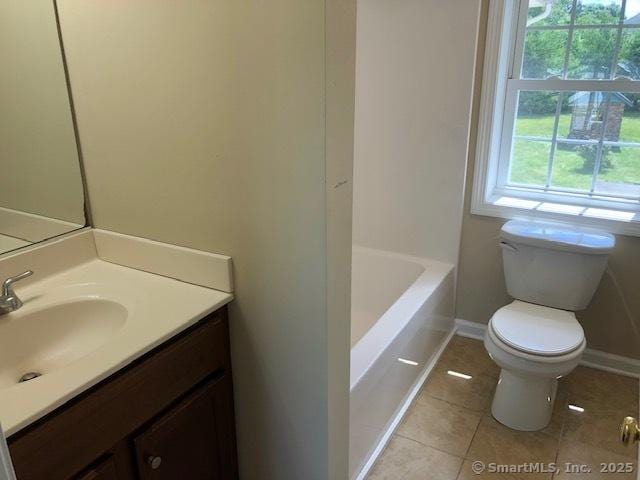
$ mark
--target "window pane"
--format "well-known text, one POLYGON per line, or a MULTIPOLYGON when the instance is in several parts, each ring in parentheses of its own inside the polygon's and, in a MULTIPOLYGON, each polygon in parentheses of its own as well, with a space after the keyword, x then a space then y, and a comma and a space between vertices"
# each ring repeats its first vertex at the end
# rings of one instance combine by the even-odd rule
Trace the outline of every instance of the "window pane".
POLYGON ((568 30, 531 30, 526 33, 522 73, 521 77, 528 79, 542 79, 554 76, 562 76, 566 49, 568 38, 568 30))
POLYGON ((551 142, 522 140, 516 139, 513 143, 512 157, 509 181, 511 183, 522 184, 536 186, 545 186, 546 182, 551 142))
POLYGON ((558 142, 556 146, 550 184, 557 187, 589 191, 591 187, 591 181, 595 167, 585 164, 583 156, 589 145, 577 144, 575 142, 597 143, 599 136, 599 131, 593 124, 602 115, 603 105, 603 97, 601 93, 583 92, 564 92, 562 100, 561 114, 559 119, 557 137, 558 142))
POLYGON ((604 137, 605 143, 601 149, 600 166, 595 187, 595 192, 610 194, 636 197, 640 196, 640 110, 639 105, 640 95, 623 92, 611 92, 608 99, 608 109, 604 129, 604 137), (625 142, 620 145, 616 142, 625 142))
POLYGON ((563 98, 562 113, 558 130, 558 140, 564 139, 599 142, 600 136, 605 110, 605 95, 601 92, 595 92, 584 91, 580 92, 566 92, 563 98))
POLYGON ((619 23, 621 11, 621 0, 578 0, 576 8, 576 24, 588 25, 615 24, 619 23))
MULTIPOLYGON (((623 32, 619 57, 616 73, 617 77, 623 76, 635 80, 640 80, 640 29, 634 29, 625 29, 623 32)), ((640 24, 640 15, 637 20, 640 24)))
POLYGON ((566 98, 563 102, 558 131, 558 141, 555 151, 551 179, 551 186, 591 191, 592 177, 598 161, 600 165, 598 179, 595 185, 595 192, 600 193, 635 196, 640 188, 640 95, 621 92, 565 92, 566 98), (598 146, 601 139, 606 143, 602 146, 598 146))
POLYGON ((516 116, 510 175, 509 182, 534 186, 546 186, 550 153, 553 136, 559 93, 542 91, 519 91, 518 108, 516 116))
POLYGON ((529 0, 527 26, 533 26, 566 25, 570 23, 571 16, 572 0, 529 0))
POLYGON ((573 117, 573 105, 570 103, 573 96, 576 92, 564 92, 563 97, 560 117, 559 121, 558 126, 557 138, 561 139, 564 138, 569 138, 569 134, 571 133, 573 117))
POLYGON ((579 91, 570 92, 520 91, 518 100, 509 183, 546 187, 550 153, 554 152, 549 185, 555 187, 590 192, 593 185, 594 173, 597 167, 600 175, 595 186, 597 193, 603 193, 635 196, 640 189, 640 95, 623 92, 579 91), (559 101, 560 105, 555 147, 553 147, 555 117, 559 101))
POLYGON ((604 146, 602 158, 598 178, 596 182, 595 189, 596 193, 603 193, 637 197, 640 196, 640 148, 635 147, 616 147, 604 146))
POLYGON ((586 191, 590 191, 594 168, 594 164, 585 159, 586 152, 590 149, 597 148, 597 145, 578 145, 559 142, 556 148, 552 172, 551 183, 552 186, 572 189, 577 189, 586 191))
POLYGON ((640 144, 640 94, 632 94, 619 92, 614 95, 608 116, 608 127, 612 134, 610 136, 612 141, 631 142, 640 144), (616 128, 619 133, 619 138, 615 137, 616 128), (615 100, 619 100, 618 104, 615 100))
POLYGON ((617 28, 592 28, 590 29, 576 29, 573 34, 569 65, 568 78, 573 79, 609 79, 610 77, 617 35, 617 28))
POLYGON ((517 138, 527 137, 523 139, 539 138, 552 139, 558 98, 558 92, 522 91, 519 93, 518 108, 515 129, 515 134, 517 138))

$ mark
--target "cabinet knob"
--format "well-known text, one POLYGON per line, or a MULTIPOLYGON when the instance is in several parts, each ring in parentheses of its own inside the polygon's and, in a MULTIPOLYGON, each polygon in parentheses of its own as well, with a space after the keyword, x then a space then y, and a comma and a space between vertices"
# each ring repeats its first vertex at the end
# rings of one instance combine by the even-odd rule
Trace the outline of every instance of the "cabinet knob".
POLYGON ((162 462, 162 458, 159 456, 148 456, 146 460, 148 465, 150 466, 150 468, 154 470, 159 468, 162 462))

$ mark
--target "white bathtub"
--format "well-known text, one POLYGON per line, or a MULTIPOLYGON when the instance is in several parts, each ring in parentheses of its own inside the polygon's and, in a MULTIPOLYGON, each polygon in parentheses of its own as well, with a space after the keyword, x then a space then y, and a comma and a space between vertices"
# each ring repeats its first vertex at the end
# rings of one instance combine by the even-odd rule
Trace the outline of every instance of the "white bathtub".
POLYGON ((432 260, 355 246, 353 250, 352 287, 350 428, 350 479, 363 477, 389 436, 389 432, 395 425, 426 375, 436 355, 447 341, 454 329, 453 309, 454 289, 453 265, 432 260))

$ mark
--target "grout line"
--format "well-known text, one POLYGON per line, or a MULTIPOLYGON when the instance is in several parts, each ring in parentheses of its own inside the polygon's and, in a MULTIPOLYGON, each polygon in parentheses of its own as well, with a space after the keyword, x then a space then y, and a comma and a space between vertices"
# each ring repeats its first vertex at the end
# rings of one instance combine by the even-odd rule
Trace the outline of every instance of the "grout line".
POLYGON ((483 418, 486 416, 491 416, 490 412, 471 409, 462 405, 457 404, 451 401, 437 397, 432 395, 426 394, 426 396, 432 399, 445 403, 450 406, 455 408, 462 409, 469 413, 479 417, 479 418, 483 418))
MULTIPOLYGON (((474 432, 466 449, 463 458, 463 462, 458 473, 458 477, 461 474, 464 463, 464 461, 468 459, 468 455, 471 448, 472 443, 476 436, 483 419, 485 416, 490 415, 490 409, 488 414, 485 410, 477 412, 468 408, 434 396, 426 393, 427 396, 464 410, 475 415, 479 416, 479 420, 474 430, 474 432)), ((434 367, 434 373, 443 359, 440 358, 434 367)), ((478 341, 480 341, 477 338, 471 337, 466 337, 478 341)), ((450 346, 449 344, 443 352, 443 355, 450 346)), ((485 373, 482 373, 482 375, 491 376, 485 373)))
MULTIPOLYGON (((568 395, 565 400, 561 414, 562 415, 562 419, 560 427, 560 431, 558 437, 556 449, 555 462, 557 466, 558 463, 559 453, 564 433, 566 420, 566 411, 569 400, 568 395)), ((557 477, 555 472, 552 476, 552 479, 557 477)), ((558 399, 556 393, 556 402, 558 399)), ((560 473, 562 472, 557 472, 560 473)))
MULTIPOLYGON (((462 456, 446 451, 432 445, 426 444, 425 443, 405 435, 394 432, 393 437, 398 437, 417 443, 422 446, 445 454, 461 460, 460 466, 454 478, 457 480, 462 472, 463 467, 466 460, 466 458, 462 456)), ((382 457, 382 454, 371 468, 372 472, 375 466, 382 457)))
POLYGON ((484 419, 484 415, 482 415, 474 431, 474 433, 465 452, 464 458, 467 459, 472 446, 473 442, 475 439, 483 419, 484 419))
MULTIPOLYGON (((457 474, 456 479, 458 478, 461 473, 473 440, 485 415, 485 411, 478 412, 444 399, 436 397, 424 391, 430 379, 427 380, 418 393, 410 409, 415 407, 415 405, 419 403, 418 399, 421 394, 424 394, 428 397, 444 403, 448 405, 465 411, 478 417, 478 422, 474 430, 474 434, 471 438, 463 456, 438 448, 398 432, 399 431, 394 432, 394 435, 416 442, 424 446, 461 459, 463 460, 457 474)), ((442 356, 435 364, 431 373, 435 373, 439 366, 442 366, 442 356)), ((449 343, 442 353, 444 355, 451 345, 449 343)))
POLYGON ((455 479, 458 480, 462 474, 462 473, 466 459, 464 458, 463 458, 457 473, 455 479))
POLYGON ((466 458, 458 454, 452 453, 443 449, 423 442, 414 438, 412 438, 406 435, 395 432, 394 436, 400 437, 417 443, 423 446, 451 456, 464 460, 466 458))
MULTIPOLYGON (((488 414, 486 409, 479 410, 475 410, 463 405, 458 404, 450 400, 444 399, 446 398, 441 398, 431 393, 427 393, 423 390, 428 384, 428 380, 423 387, 423 388, 416 397, 414 404, 419 404, 419 396, 424 395, 429 398, 443 402, 453 407, 467 411, 469 413, 482 417, 486 416, 488 414)), ((498 381, 486 374, 478 374, 480 375, 484 375, 492 379, 498 381)), ((438 363, 434 368, 434 373, 438 366, 438 363)), ((490 398, 494 397, 491 393, 490 398)), ((490 392, 493 393, 494 389, 490 392)))

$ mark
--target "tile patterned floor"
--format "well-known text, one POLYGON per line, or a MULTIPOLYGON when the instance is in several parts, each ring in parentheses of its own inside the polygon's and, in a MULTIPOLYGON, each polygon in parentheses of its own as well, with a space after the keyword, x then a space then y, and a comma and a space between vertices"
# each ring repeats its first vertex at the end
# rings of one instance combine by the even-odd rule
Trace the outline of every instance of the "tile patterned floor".
POLYGON ((540 432, 519 432, 503 426, 491 417, 490 406, 493 392, 500 370, 487 355, 482 342, 460 337, 454 337, 368 477, 369 480, 428 480, 498 479, 502 480, 525 479, 636 479, 637 448, 624 446, 617 441, 619 423, 625 415, 638 416, 638 380, 581 366, 561 381, 551 424, 540 432), (474 473, 472 466, 474 461, 507 465, 515 465, 533 462, 554 463, 561 469, 556 473, 474 473), (630 473, 600 473, 600 463, 627 463, 632 461, 634 470, 630 473), (590 466, 591 472, 564 472, 565 463, 590 466), (473 377, 467 380, 447 374, 448 369, 464 373, 473 377), (582 406, 585 412, 579 413, 568 408, 569 404, 582 406))

